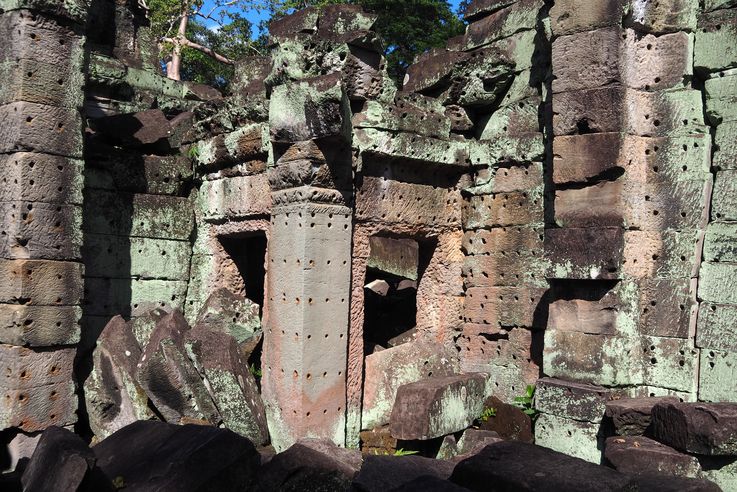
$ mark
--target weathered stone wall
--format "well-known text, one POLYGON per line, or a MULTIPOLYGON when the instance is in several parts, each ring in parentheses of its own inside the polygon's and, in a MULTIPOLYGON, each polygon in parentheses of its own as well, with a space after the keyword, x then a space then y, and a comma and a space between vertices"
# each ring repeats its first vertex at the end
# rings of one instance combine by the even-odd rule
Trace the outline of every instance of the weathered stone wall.
MULTIPOLYGON (((104 326, 112 327, 101 342, 105 352, 129 345, 142 354, 159 354, 159 338, 149 345, 151 330, 173 340, 180 362, 167 364, 168 377, 184 377, 199 402, 170 418, 234 423, 211 387, 203 387, 219 353, 248 384, 222 385, 248 396, 254 416, 264 414, 248 364, 258 364, 260 329, 220 352, 198 352, 213 327, 211 309, 237 318, 245 313, 213 292, 247 295, 256 284, 264 338, 259 373, 272 445, 282 450, 301 437, 324 437, 355 448, 363 430, 365 439, 437 439, 467 428, 487 396, 510 402, 536 384, 537 443, 598 463, 609 431, 605 402, 627 397, 673 395, 685 401, 735 401, 733 324, 737 307, 733 286, 735 218, 733 190, 737 52, 735 2, 657 1, 479 0, 468 6, 466 34, 417 58, 400 89, 388 78, 374 17, 353 6, 307 9, 271 24, 270 55, 239 61, 232 95, 225 98, 210 88, 168 80, 158 73, 145 13, 138 2, 98 0, 91 4, 30 2, 3 2, 0 26, 11 46, 0 57, 0 91, 3 231, 0 241, 0 307, 2 360, 10 372, 1 409, 5 442, 20 443, 50 425, 75 424, 78 388, 92 369, 89 356, 104 326), (382 345, 368 339, 369 279, 380 270, 416 293, 415 327, 382 345), (244 268, 249 253, 232 249, 255 238, 265 247, 264 268, 244 268), (409 411, 418 397, 436 403, 437 413, 416 416, 409 411), (181 334, 196 327, 186 349, 181 334), (127 330, 135 332, 122 343, 114 337, 127 330)), ((141 358, 139 370, 122 363, 115 369, 156 397, 146 378, 157 372, 141 358)), ((732 472, 710 472, 722 484, 732 472)))

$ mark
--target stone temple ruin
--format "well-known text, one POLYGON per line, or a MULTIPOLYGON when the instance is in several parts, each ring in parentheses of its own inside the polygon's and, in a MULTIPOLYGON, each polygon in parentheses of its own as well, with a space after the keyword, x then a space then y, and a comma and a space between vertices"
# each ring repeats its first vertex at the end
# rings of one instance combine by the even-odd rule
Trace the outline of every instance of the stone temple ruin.
MULTIPOLYGON (((436 463, 430 468, 469 490, 484 490, 503 466, 476 473, 476 461, 511 443, 496 443, 478 454, 478 445, 515 437, 543 446, 518 448, 515 457, 533 466, 548 459, 542 447, 617 469, 606 484, 645 470, 696 479, 688 490, 737 490, 737 406, 737 346, 737 1, 725 0, 475 0, 466 11, 467 34, 419 57, 399 89, 387 75, 381 41, 372 29, 376 17, 350 5, 310 8, 271 23, 269 56, 239 60, 233 95, 162 77, 143 2, 128 0, 0 0, 0 210, 0 388, 0 419, 7 470, 29 459, 45 428, 67 428, 91 439, 98 459, 115 432, 139 420, 220 426, 281 452, 304 438, 321 439, 374 456, 409 448, 433 457, 473 456, 449 471, 436 463), (535 426, 513 405, 534 384, 535 426), (505 415, 517 423, 514 433, 489 424, 505 415)), ((353 487, 374 489, 367 459, 353 487)), ((540 484, 514 490, 549 490, 540 484)))

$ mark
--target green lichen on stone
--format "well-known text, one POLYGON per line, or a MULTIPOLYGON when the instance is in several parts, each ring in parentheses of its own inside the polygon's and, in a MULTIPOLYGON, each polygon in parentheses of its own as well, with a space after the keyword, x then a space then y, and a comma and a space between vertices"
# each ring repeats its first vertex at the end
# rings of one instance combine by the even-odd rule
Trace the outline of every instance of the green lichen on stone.
POLYGON ((603 436, 599 435, 601 424, 567 419, 547 414, 540 414, 536 420, 535 429, 535 444, 597 464, 602 463, 603 436))
POLYGON ((737 400, 737 388, 734 383, 737 378, 737 353, 721 351, 714 349, 702 349, 701 353, 698 396, 699 400, 717 402, 733 402, 737 400))

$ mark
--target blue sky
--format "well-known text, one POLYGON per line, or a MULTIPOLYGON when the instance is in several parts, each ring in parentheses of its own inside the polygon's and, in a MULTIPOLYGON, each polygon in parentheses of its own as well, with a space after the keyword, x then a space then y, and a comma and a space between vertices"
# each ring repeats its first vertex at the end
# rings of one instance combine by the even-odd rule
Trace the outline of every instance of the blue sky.
MULTIPOLYGON (((268 16, 264 13, 250 12, 247 18, 251 21, 253 25, 257 27, 261 21, 265 19, 268 16)), ((205 0, 203 11, 207 12, 214 4, 214 0, 205 0)), ((460 2, 460 0, 448 0, 454 10, 457 10, 458 5, 460 2)), ((209 22, 208 24, 214 27, 215 23, 209 22)))

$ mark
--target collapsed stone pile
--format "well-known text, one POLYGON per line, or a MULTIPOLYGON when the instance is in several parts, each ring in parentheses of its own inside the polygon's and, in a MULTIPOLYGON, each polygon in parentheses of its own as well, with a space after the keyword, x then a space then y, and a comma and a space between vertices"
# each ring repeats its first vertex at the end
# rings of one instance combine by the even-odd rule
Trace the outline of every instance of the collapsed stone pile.
MULTIPOLYGON (((668 491, 715 492, 721 490, 709 481, 663 475, 653 475, 641 469, 630 475, 543 448, 520 442, 497 440, 453 461, 441 461, 415 456, 388 456, 370 455, 362 459, 360 453, 338 447, 330 441, 302 440, 278 455, 261 455, 250 441, 229 431, 206 426, 189 425, 179 426, 157 422, 137 422, 118 431, 90 449, 77 435, 55 426, 45 432, 20 481, 24 490, 86 491, 127 490, 194 491, 236 490, 265 492, 305 490, 378 492, 385 491, 500 491, 505 490, 566 492, 571 490, 592 491, 668 491)), ((5 482, 10 487, 20 488, 20 484, 5 482)))

